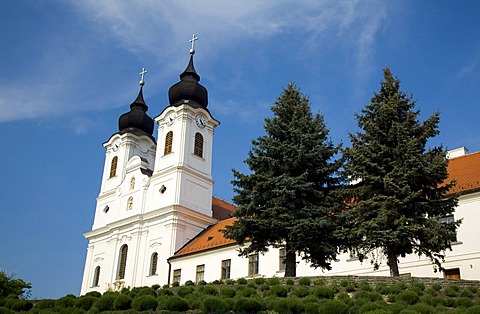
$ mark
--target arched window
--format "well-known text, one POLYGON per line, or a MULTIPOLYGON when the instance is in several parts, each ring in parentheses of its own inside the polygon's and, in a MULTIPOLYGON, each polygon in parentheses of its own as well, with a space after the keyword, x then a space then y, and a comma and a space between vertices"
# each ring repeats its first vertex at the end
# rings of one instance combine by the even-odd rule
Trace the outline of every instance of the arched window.
POLYGON ((130 183, 130 190, 133 190, 135 187, 135 177, 132 177, 130 183))
POLYGON ((94 287, 98 287, 99 285, 100 270, 100 266, 97 266, 95 269, 94 273, 93 284, 92 286, 94 287))
POLYGON ((194 150, 194 154, 199 157, 203 158, 203 138, 202 134, 198 133, 196 133, 195 136, 194 150))
POLYGON ((152 254, 151 258, 150 275, 156 275, 157 273, 158 254, 158 253, 156 252, 152 254))
POLYGON ((133 206, 133 198, 131 195, 128 199, 127 204, 127 210, 132 210, 133 206))
POLYGON ((118 157, 116 156, 115 155, 112 159, 111 163, 110 174, 110 178, 112 178, 116 176, 116 172, 118 160, 118 157))
POLYGON ((172 151, 173 135, 173 131, 169 131, 166 136, 165 140, 164 155, 170 154, 172 151))
POLYGON ((127 257, 128 250, 128 246, 125 244, 121 247, 120 252, 119 265, 117 279, 124 279, 125 277, 125 272, 127 257))

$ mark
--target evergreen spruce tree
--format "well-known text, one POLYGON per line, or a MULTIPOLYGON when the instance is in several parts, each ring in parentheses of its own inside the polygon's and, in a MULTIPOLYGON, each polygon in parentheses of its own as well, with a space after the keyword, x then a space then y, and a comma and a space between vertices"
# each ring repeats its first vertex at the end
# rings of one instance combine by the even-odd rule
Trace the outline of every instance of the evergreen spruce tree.
POLYGON ((334 160, 341 146, 334 146, 328 136, 329 131, 324 123, 323 116, 319 114, 313 115, 308 100, 292 82, 283 91, 272 107, 273 117, 265 119, 265 128, 266 134, 253 141, 249 156, 245 161, 252 173, 246 174, 233 170, 234 178, 233 183, 236 194, 232 200, 239 206, 233 215, 238 218, 235 223, 224 230, 226 237, 236 240, 240 245, 244 245, 240 250, 240 255, 246 256, 256 252, 266 252, 270 246, 286 249, 286 262, 285 277, 296 276, 296 253, 300 253, 302 258, 312 262, 313 266, 330 269, 330 261, 335 259, 338 247, 336 238, 337 220, 336 210, 340 203, 332 194, 339 184, 339 180, 336 175, 341 164, 341 160, 334 160))
POLYGON ((348 191, 349 208, 343 212, 352 225, 348 235, 357 242, 357 252, 361 259, 368 254, 377 270, 382 258, 386 257, 391 276, 399 276, 398 257, 413 253, 429 257, 434 264, 434 269, 440 269, 445 250, 451 248, 451 241, 460 222, 446 225, 439 224, 439 218, 452 214, 457 203, 457 198, 446 194, 454 182, 444 183, 448 176, 446 153, 441 146, 426 150, 427 141, 438 134, 439 112, 435 113, 423 122, 418 119, 419 111, 415 110, 415 101, 408 95, 400 90, 400 82, 386 67, 380 93, 375 93, 370 103, 356 117, 361 131, 350 135, 352 146, 345 150, 345 174, 355 183, 348 191))

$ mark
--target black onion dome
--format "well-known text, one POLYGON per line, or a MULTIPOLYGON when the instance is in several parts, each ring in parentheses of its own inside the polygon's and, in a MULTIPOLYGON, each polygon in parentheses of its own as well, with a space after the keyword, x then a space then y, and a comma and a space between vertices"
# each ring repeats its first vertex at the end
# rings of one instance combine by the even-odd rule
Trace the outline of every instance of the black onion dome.
POLYGON ((141 86, 139 93, 137 97, 134 102, 130 106, 130 111, 121 115, 118 122, 120 134, 127 133, 125 132, 139 133, 138 130, 142 131, 151 137, 152 137, 154 129, 154 123, 153 119, 149 116, 147 114, 148 107, 145 102, 143 96, 143 86, 141 86))
POLYGON ((172 86, 169 90, 169 99, 170 105, 174 106, 178 106, 188 101, 188 104, 193 107, 201 107, 206 108, 208 104, 208 93, 205 87, 198 83, 200 80, 200 76, 196 72, 194 67, 193 58, 193 54, 191 54, 188 66, 182 74, 180 74, 180 81, 172 86))

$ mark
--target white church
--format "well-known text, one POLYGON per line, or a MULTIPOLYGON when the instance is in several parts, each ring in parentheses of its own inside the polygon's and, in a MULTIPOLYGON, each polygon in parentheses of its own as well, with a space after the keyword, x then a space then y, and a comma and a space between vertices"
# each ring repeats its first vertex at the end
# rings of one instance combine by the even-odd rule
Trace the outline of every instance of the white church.
MULTIPOLYGON (((119 117, 119 129, 103 145, 106 151, 104 167, 92 230, 84 234, 88 244, 81 294, 93 291, 119 290, 125 287, 160 285, 190 281, 245 278, 284 276, 285 249, 273 248, 263 255, 256 254, 239 258, 236 243, 224 237, 220 230, 234 221, 232 214, 236 206, 212 196, 212 149, 215 128, 220 124, 207 109, 208 95, 206 88, 199 83, 200 78, 194 67, 193 37, 188 66, 180 76, 180 81, 168 89, 169 105, 153 120, 147 113, 148 107, 143 98, 143 69, 139 95, 130 106, 130 111, 119 117), (153 137, 154 129, 158 130, 157 137, 153 137)), ((435 273, 430 261, 424 257, 410 256, 399 260, 400 273, 420 277, 442 277, 480 280, 480 241, 476 240, 480 218, 480 152, 469 154, 464 147, 449 152, 449 178, 458 182, 451 192, 459 194, 459 203, 454 216, 443 217, 444 224, 461 218, 463 220, 444 263, 445 271, 435 273)), ((385 262, 376 272, 367 259, 362 263, 352 255, 342 254, 332 265, 332 270, 323 272, 302 261, 297 265, 297 276, 348 275, 368 275, 389 276, 389 270, 385 262)))

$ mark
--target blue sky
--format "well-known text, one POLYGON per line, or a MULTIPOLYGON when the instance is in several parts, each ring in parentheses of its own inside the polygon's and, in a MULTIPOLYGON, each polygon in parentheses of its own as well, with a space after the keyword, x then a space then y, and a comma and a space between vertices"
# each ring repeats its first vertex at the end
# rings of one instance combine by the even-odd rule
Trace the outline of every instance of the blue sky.
POLYGON ((69 293, 79 294, 87 244, 82 233, 91 229, 104 160, 103 142, 116 132, 118 117, 128 109, 138 92, 139 71, 143 67, 148 69, 144 94, 151 116, 157 116, 168 103, 167 89, 177 82, 188 61, 189 40, 194 32, 199 38, 196 45, 195 64, 203 85, 209 90, 209 110, 221 123, 215 133, 213 171, 216 196, 228 200, 232 198, 231 167, 246 172, 244 162, 253 139, 263 134, 263 119, 270 114, 269 108, 284 86, 293 81, 309 96, 313 111, 323 113, 334 142, 349 146, 348 133, 357 130, 353 114, 360 111, 379 87, 383 68, 387 65, 402 82, 402 89, 413 94, 423 119, 437 110, 441 112, 440 134, 431 144, 441 144, 450 149, 465 145, 471 152, 479 151, 480 31, 480 2, 476 1, 287 1, 270 0, 260 1, 169 1, 109 1, 105 0, 59 1, 24 1, 0 1, 0 72, 1 214, 0 268, 33 284, 33 298, 58 298, 69 293))

